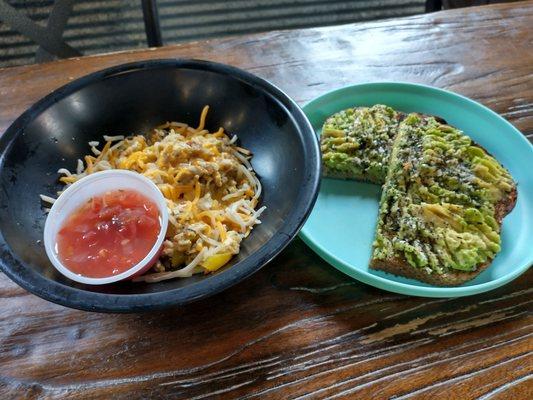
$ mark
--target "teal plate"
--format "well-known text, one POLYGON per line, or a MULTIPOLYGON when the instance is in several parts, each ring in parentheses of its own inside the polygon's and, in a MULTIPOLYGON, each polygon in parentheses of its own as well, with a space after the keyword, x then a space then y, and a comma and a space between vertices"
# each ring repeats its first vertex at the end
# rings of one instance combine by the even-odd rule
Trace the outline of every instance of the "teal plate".
POLYGON ((450 124, 459 128, 494 155, 510 172, 518 185, 518 198, 515 208, 504 220, 502 228, 502 249, 488 269, 473 280, 457 287, 437 287, 368 268, 378 212, 378 206, 381 190, 378 185, 330 179, 323 179, 316 204, 300 235, 305 242, 326 261, 341 271, 360 281, 385 290, 403 294, 430 297, 459 297, 485 292, 504 285, 526 271, 533 262, 533 147, 523 135, 507 121, 489 109, 467 98, 447 91, 426 86, 406 83, 371 83, 342 88, 328 93, 308 103, 303 109, 318 135, 325 119, 333 113, 352 106, 367 106, 382 103, 404 112, 417 112, 440 116, 450 124))

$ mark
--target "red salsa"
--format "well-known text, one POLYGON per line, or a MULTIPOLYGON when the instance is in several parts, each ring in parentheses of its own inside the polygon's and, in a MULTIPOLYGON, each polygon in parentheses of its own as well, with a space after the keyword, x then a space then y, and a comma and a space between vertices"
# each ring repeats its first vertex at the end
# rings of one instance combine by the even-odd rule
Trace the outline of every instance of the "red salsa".
POLYGON ((154 202, 135 190, 115 190, 93 197, 70 215, 66 219, 58 233, 56 249, 60 260, 71 271, 86 277, 99 278, 112 276, 124 272, 138 263, 148 254, 155 243, 161 228, 159 210, 154 202))

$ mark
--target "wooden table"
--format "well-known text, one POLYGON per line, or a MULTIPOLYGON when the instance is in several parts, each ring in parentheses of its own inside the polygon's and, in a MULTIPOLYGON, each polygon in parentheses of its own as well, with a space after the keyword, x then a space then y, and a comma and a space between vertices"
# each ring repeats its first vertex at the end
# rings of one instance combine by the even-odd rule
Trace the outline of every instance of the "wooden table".
MULTIPOLYGON (((39 299, 0 275, 0 398, 187 398, 378 398, 533 399, 533 320, 531 313, 533 270, 497 291, 462 299, 425 299, 391 294, 354 281, 329 266, 297 239, 276 259, 252 277, 224 293, 183 308, 142 315, 107 315, 75 311, 39 299)), ((0 70, 0 133, 33 102, 72 79, 104 67, 140 59, 174 57, 200 58, 236 65, 273 82, 302 104, 325 91, 349 84, 380 80, 419 82, 446 88, 476 99, 507 118, 531 140, 533 136, 533 1, 444 12, 402 19, 325 28, 277 32, 60 61, 42 65, 0 70)))

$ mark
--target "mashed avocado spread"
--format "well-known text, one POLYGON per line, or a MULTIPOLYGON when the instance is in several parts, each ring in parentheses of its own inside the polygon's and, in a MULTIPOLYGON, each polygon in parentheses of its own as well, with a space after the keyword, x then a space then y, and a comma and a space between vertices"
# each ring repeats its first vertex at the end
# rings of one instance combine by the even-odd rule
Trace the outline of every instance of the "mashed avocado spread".
POLYGON ((406 259, 411 266, 424 269, 428 273, 442 274, 451 270, 474 271, 479 266, 491 260, 500 249, 499 225, 495 218, 495 205, 513 190, 515 184, 508 172, 492 157, 459 130, 439 122, 432 117, 410 114, 400 124, 392 146, 380 204, 379 217, 373 252, 373 259, 389 260, 396 258, 406 259))

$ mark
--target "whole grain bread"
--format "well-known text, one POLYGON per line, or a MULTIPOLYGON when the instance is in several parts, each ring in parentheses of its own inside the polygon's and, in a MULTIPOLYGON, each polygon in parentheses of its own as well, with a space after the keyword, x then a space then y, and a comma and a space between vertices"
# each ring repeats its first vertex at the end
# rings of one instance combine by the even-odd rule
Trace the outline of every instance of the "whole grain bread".
POLYGON ((360 182, 366 182, 381 185, 384 183, 378 179, 373 179, 370 177, 360 177, 355 179, 352 174, 347 172, 337 171, 328 168, 327 166, 323 165, 322 168, 322 176, 328 178, 336 179, 351 180, 356 180, 360 182))

